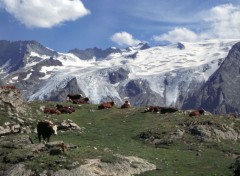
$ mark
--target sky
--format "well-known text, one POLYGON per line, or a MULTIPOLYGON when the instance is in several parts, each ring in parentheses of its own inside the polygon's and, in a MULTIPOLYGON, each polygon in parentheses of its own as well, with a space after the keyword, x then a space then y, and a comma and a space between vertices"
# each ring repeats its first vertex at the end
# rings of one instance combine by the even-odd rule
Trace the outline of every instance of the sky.
POLYGON ((0 40, 18 41, 19 40, 35 40, 48 47, 59 52, 67 52, 73 48, 83 49, 96 47, 104 49, 112 47, 124 48, 128 46, 134 46, 142 42, 146 42, 151 46, 180 42, 194 42, 209 39, 240 39, 240 0, 0 0, 0 40))

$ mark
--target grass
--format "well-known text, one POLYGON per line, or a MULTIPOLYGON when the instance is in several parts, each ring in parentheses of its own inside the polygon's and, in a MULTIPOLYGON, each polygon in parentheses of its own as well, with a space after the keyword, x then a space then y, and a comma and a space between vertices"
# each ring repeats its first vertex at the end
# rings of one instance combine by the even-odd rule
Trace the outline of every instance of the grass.
MULTIPOLYGON (((140 174, 143 176, 158 176, 162 175, 173 176, 177 175, 182 176, 194 175, 199 176, 205 175, 232 176, 234 172, 228 168, 234 160, 226 153, 240 153, 240 147, 239 142, 228 141, 216 142, 201 142, 191 135, 187 133, 183 139, 177 139, 170 145, 163 145, 156 149, 153 145, 138 138, 139 134, 143 132, 150 131, 159 134, 159 138, 168 138, 168 134, 178 129, 184 129, 182 124, 187 123, 202 123, 209 121, 215 124, 228 124, 235 123, 235 126, 240 127, 239 121, 232 119, 228 119, 224 117, 212 116, 204 116, 199 118, 187 117, 180 112, 162 115, 149 113, 141 113, 144 108, 133 108, 123 110, 117 107, 105 110, 97 110, 97 105, 81 105, 73 114, 53 115, 47 116, 43 114, 33 113, 38 110, 41 105, 52 107, 57 103, 53 102, 33 102, 28 105, 32 108, 33 118, 38 119, 43 119, 47 118, 53 121, 59 121, 67 119, 71 119, 81 127, 85 128, 82 133, 72 131, 72 132, 59 133, 58 135, 51 138, 52 141, 58 140, 62 140, 66 143, 71 143, 79 147, 73 150, 69 150, 63 155, 69 160, 83 163, 84 159, 94 158, 98 158, 106 162, 116 163, 119 159, 113 154, 120 154, 128 156, 137 156, 145 159, 157 166, 157 170, 140 174), (91 108, 96 111, 90 112, 91 108)), ((44 155, 35 158, 30 162, 26 162, 26 165, 36 170, 42 170, 49 167, 54 170, 59 169, 53 164, 57 156, 44 155), (38 163, 42 163, 41 167, 38 163)), ((35 143, 39 142, 35 138, 36 134, 31 134, 35 143)))

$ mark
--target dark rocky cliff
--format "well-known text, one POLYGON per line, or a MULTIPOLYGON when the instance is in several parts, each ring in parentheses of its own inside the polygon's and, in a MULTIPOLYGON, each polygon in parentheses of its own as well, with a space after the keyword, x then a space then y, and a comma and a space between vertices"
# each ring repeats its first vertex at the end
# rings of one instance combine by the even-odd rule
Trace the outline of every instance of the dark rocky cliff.
POLYGON ((221 65, 219 69, 214 73, 202 88, 191 96, 183 105, 183 109, 193 108, 197 108, 201 107, 211 112, 216 113, 240 113, 240 43, 236 43, 232 48, 229 53, 227 57, 221 65))
POLYGON ((22 67, 24 67, 26 63, 26 59, 29 55, 31 51, 35 52, 41 55, 47 55, 52 56, 57 55, 57 51, 53 51, 45 47, 36 41, 16 41, 12 42, 3 40, 0 40, 0 66, 7 65, 3 68, 9 73, 15 71, 22 67))

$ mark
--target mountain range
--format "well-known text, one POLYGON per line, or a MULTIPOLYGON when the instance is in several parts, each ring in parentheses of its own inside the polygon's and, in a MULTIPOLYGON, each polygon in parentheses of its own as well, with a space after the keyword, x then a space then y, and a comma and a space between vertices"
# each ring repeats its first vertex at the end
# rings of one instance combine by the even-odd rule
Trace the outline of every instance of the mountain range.
POLYGON ((5 84, 14 84, 21 90, 24 100, 28 101, 41 100, 62 101, 66 101, 66 95, 70 93, 80 93, 90 98, 90 103, 96 104, 105 101, 115 101, 118 105, 122 104, 125 100, 129 100, 133 106, 159 105, 160 106, 173 106, 181 109, 202 108, 213 113, 240 113, 240 100, 239 96, 240 84, 240 40, 225 40, 209 40, 198 42, 185 42, 163 46, 157 46, 151 47, 146 43, 140 43, 139 45, 121 49, 111 47, 104 50, 97 48, 91 48, 83 50, 75 48, 66 53, 61 53, 44 46, 36 41, 0 41, 0 75, 1 81, 5 84))

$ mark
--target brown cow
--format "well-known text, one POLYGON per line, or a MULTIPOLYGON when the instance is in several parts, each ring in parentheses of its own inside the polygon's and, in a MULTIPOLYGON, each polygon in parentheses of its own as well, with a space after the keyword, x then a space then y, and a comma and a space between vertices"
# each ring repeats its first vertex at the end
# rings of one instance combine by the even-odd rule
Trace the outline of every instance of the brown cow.
POLYGON ((98 109, 108 109, 113 107, 115 103, 113 101, 111 102, 107 102, 101 103, 98 107, 98 109))
POLYGON ((125 101, 125 102, 121 107, 121 109, 130 108, 131 106, 129 101, 125 101))
POLYGON ((0 87, 3 89, 11 89, 15 90, 16 88, 16 86, 14 85, 5 85, 0 87))
POLYGON ((62 113, 57 109, 53 108, 46 108, 46 106, 43 110, 44 113, 49 114, 57 114, 58 115, 62 113))
POLYGON ((189 117, 196 116, 204 115, 205 111, 202 109, 198 110, 195 110, 189 113, 189 117))
POLYGON ((57 135, 57 126, 52 123, 51 121, 46 120, 38 122, 37 126, 37 130, 39 142, 41 142, 41 138, 42 136, 45 144, 45 142, 46 138, 48 143, 50 141, 50 137, 52 134, 57 135))
POLYGON ((76 110, 72 107, 66 107, 62 105, 57 104, 56 106, 57 110, 64 114, 70 114, 76 110))
POLYGON ((88 103, 89 99, 87 96, 86 98, 84 98, 76 99, 72 100, 73 104, 84 104, 88 103))

